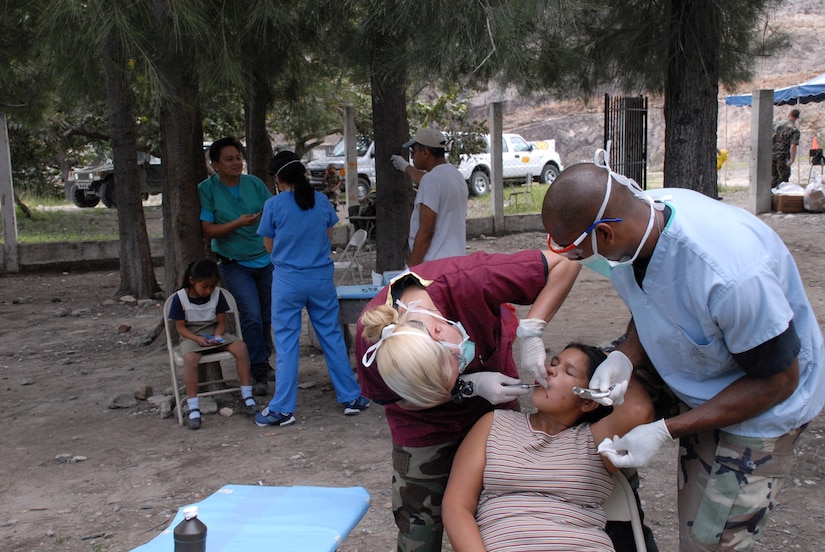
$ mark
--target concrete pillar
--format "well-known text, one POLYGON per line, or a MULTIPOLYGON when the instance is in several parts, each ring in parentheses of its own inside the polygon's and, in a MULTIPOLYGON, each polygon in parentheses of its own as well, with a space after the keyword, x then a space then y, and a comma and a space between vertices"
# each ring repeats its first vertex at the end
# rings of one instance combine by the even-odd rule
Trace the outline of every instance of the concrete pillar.
POLYGON ((502 106, 501 102, 494 102, 490 107, 490 129, 491 199, 493 221, 495 233, 504 231, 503 171, 502 156, 502 106))
POLYGON ((752 96, 751 147, 748 208, 751 213, 758 214, 771 210, 771 145, 773 129, 773 110, 774 90, 754 90, 752 96))
POLYGON ((9 272, 19 272, 18 251, 18 237, 16 219, 9 141, 5 114, 0 113, 0 216, 2 214, 4 239, 2 262, 0 268, 9 272))

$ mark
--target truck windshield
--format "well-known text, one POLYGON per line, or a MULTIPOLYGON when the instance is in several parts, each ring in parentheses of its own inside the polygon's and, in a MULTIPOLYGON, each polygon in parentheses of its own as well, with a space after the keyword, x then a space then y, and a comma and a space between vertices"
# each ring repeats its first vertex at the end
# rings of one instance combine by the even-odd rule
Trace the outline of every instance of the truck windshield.
MULTIPOLYGON (((370 142, 369 138, 360 136, 357 139, 356 147, 357 157, 363 157, 367 152, 369 148, 370 142)), ((345 140, 341 139, 335 146, 330 156, 333 157, 345 157, 345 140)))

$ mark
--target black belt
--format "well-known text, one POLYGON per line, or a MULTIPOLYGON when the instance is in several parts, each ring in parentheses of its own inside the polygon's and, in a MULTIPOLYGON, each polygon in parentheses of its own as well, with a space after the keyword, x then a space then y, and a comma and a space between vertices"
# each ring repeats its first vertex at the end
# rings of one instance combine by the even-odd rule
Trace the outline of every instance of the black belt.
POLYGON ((229 258, 228 258, 217 253, 216 254, 219 264, 232 264, 237 262, 236 260, 229 258))

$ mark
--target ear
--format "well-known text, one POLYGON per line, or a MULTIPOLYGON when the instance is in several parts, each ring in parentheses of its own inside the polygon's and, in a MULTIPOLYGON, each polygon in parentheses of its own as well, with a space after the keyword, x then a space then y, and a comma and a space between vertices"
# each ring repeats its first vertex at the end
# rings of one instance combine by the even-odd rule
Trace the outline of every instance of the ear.
POLYGON ((593 231, 601 238, 603 243, 609 244, 613 242, 615 235, 614 229, 607 223, 599 223, 593 231))
POLYGON ((589 399, 582 399, 581 411, 584 413, 590 412, 594 410, 600 406, 600 404, 593 400, 589 399))

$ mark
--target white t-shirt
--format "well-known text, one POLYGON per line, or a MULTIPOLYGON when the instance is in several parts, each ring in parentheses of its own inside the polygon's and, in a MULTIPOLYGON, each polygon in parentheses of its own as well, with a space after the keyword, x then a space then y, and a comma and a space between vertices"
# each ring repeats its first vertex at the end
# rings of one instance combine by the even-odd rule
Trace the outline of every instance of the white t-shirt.
POLYGON ((453 256, 465 255, 466 239, 466 226, 468 191, 467 184, 457 169, 449 163, 438 165, 423 176, 419 184, 410 221, 409 245, 411 250, 419 228, 420 206, 424 204, 437 214, 435 230, 431 244, 422 261, 428 261, 453 256))

